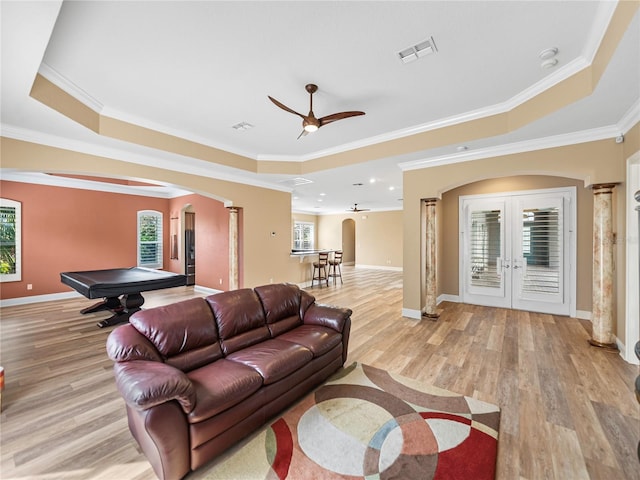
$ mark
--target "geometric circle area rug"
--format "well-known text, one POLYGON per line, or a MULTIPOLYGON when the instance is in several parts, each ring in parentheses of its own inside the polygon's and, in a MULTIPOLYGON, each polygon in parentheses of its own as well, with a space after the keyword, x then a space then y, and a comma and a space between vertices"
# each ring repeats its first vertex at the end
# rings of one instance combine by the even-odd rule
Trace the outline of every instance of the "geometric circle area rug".
POLYGON ((355 363, 343 369, 276 420, 210 469, 206 480, 255 479, 275 480, 322 479, 405 479, 409 480, 444 479, 495 479, 500 411, 497 406, 431 386, 366 365, 355 363))

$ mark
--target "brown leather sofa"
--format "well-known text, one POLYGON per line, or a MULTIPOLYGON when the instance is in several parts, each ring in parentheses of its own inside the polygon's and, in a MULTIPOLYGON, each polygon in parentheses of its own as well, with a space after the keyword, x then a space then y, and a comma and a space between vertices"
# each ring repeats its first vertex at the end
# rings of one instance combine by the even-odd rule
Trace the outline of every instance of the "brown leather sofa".
POLYGON ((129 428, 160 479, 180 479, 190 471, 200 467, 239 440, 257 429, 278 413, 320 384, 346 362, 352 310, 317 304, 313 296, 291 284, 274 284, 248 289, 241 289, 140 311, 131 316, 129 323, 112 330, 107 342, 108 355, 114 362, 116 384, 126 403, 129 428))

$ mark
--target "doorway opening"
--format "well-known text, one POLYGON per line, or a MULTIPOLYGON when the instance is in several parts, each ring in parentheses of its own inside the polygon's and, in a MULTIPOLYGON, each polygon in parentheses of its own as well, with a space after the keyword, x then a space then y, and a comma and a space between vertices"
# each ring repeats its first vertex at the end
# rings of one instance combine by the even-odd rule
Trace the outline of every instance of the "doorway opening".
POLYGON ((196 277, 196 264, 195 241, 195 213, 191 212, 185 211, 184 216, 184 269, 187 280, 186 285, 195 285, 196 277))
POLYGON ((341 247, 343 251, 343 265, 355 265, 356 255, 356 234, 355 221, 352 219, 346 219, 342 221, 342 243, 341 247))

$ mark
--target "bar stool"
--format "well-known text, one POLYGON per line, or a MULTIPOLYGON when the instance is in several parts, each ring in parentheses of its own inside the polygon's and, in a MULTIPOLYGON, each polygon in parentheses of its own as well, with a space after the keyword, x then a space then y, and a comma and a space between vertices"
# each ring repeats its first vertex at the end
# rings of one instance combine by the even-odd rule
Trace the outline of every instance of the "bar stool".
POLYGON ((336 278, 339 277, 341 281, 341 284, 343 284, 343 281, 341 273, 341 267, 343 254, 343 250, 337 250, 334 254, 334 258, 331 260, 329 260, 329 274, 328 276, 333 278, 334 284, 336 283, 336 278))
POLYGON ((318 280, 321 286, 323 280, 325 281, 327 286, 329 285, 328 280, 327 270, 328 260, 328 252, 319 252, 319 257, 317 262, 313 262, 313 271, 312 282, 311 287, 313 287, 315 280, 318 280))

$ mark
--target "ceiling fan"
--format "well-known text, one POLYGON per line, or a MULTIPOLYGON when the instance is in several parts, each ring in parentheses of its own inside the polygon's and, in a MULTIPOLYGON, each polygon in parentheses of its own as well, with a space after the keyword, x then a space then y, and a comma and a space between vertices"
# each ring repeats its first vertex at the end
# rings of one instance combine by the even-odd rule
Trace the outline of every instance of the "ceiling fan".
POLYGON ((339 120, 355 116, 365 115, 365 113, 361 111, 348 111, 331 114, 320 118, 316 118, 313 112, 313 95, 318 89, 317 85, 313 84, 308 84, 304 87, 310 96, 310 106, 308 115, 303 115, 297 112, 270 96, 267 97, 278 107, 290 113, 297 115, 303 119, 302 125, 303 129, 298 138, 299 138, 317 130, 321 127, 329 123, 339 120))
POLYGON ((356 203, 355 202, 354 206, 346 210, 355 213, 364 211, 368 211, 371 209, 362 209, 358 208, 358 204, 356 203))

